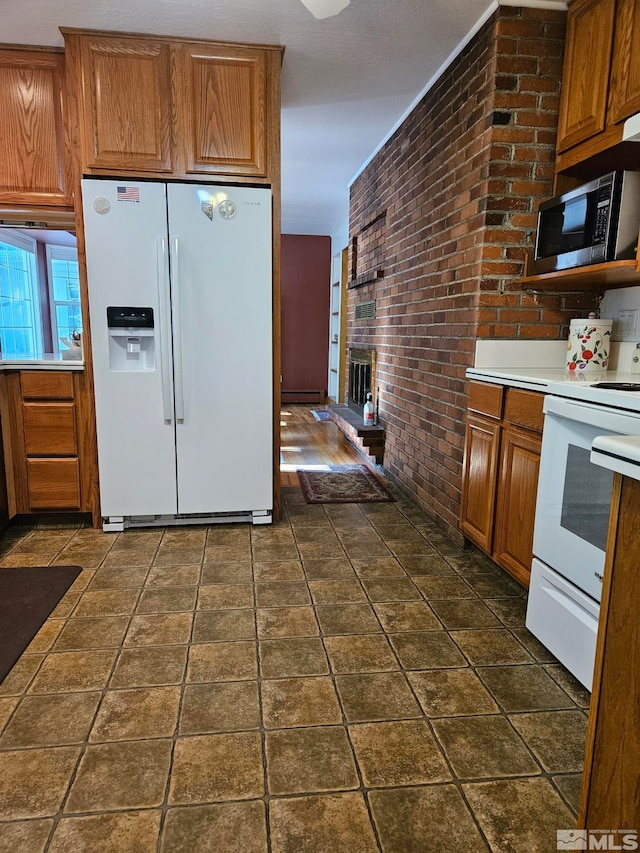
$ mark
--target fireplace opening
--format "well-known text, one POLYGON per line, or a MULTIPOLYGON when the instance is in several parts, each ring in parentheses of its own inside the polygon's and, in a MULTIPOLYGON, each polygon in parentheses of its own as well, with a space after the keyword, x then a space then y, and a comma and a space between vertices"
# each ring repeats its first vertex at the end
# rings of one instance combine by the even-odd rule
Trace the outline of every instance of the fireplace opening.
POLYGON ((349 356, 348 406, 356 411, 362 412, 368 393, 374 394, 375 378, 375 350, 365 350, 349 349, 349 356))

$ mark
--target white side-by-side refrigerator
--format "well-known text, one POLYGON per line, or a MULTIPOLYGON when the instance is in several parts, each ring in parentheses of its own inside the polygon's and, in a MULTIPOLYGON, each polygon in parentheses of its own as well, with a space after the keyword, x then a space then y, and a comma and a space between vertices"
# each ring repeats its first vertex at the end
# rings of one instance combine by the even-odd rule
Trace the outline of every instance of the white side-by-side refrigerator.
POLYGON ((84 179, 82 184, 98 446, 101 510, 106 530, 117 530, 127 526, 229 519, 270 523, 272 507, 272 202, 269 188, 84 179))

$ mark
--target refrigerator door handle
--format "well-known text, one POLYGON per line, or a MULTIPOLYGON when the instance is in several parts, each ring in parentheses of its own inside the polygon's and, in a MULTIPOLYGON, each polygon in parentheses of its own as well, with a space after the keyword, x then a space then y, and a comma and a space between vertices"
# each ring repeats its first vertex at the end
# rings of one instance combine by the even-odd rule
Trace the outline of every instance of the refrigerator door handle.
POLYGON ((180 263, 179 256, 179 238, 172 238, 172 296, 174 344, 175 392, 176 423, 184 423, 185 411, 184 400, 182 333, 181 302, 179 270, 180 263))
POLYGON ((173 419, 171 384, 171 357, 169 341, 171 340, 169 320, 169 300, 167 270, 168 265, 166 239, 159 236, 156 241, 157 257, 157 273, 159 313, 158 344, 160 360, 163 418, 165 422, 171 424, 173 419))

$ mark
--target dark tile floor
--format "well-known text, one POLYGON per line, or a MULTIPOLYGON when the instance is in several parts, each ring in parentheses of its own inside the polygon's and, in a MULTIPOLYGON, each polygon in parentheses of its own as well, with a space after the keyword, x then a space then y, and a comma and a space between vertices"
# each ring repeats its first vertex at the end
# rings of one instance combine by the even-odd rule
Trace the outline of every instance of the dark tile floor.
POLYGON ((272 527, 220 526, 127 532, 120 535, 67 527, 13 528, 1 543, 3 566, 79 563, 84 570, 0 688, 0 853, 147 853, 233 853, 472 853, 549 853, 556 849, 556 829, 574 827, 589 695, 524 628, 524 591, 478 552, 459 549, 409 502, 308 506, 297 488, 286 488, 284 521, 272 527))

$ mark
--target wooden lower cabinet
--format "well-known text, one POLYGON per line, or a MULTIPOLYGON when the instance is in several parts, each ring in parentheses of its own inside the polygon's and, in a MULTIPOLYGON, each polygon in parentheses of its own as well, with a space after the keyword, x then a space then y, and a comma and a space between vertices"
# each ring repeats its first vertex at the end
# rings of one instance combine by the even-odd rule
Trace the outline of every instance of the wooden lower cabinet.
POLYGON ((542 409, 543 394, 472 381, 470 387, 463 470, 460 528, 465 535, 504 569, 525 586, 529 585, 543 418, 542 409))
POLYGON ((9 372, 0 375, 0 383, 3 424, 7 425, 3 438, 7 470, 8 501, 10 515, 53 510, 84 511, 90 509, 81 484, 83 479, 80 435, 82 430, 78 415, 79 399, 76 390, 76 378, 72 371, 34 370, 9 372))
POLYGON ((497 497, 493 559, 523 584, 528 586, 531 568, 533 536, 540 456, 541 440, 538 436, 530 436, 516 430, 504 429, 502 437, 501 468, 497 497))
POLYGON ((494 517, 494 503, 497 480, 500 438, 500 423, 482 417, 469 414, 467 421, 464 462, 464 485, 463 489, 460 527, 465 535, 484 551, 490 554, 493 535, 494 517))

